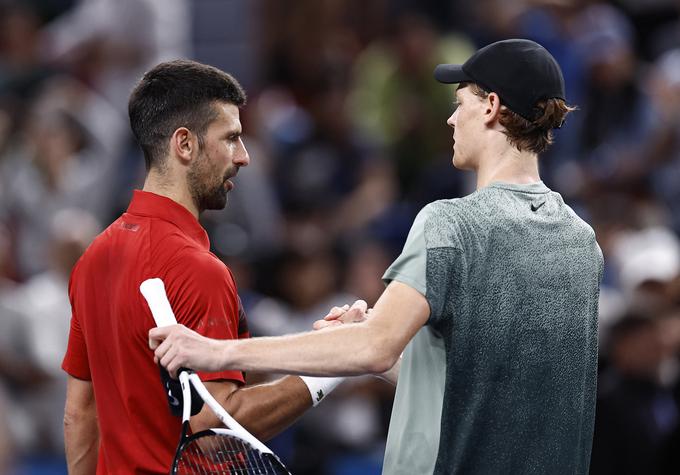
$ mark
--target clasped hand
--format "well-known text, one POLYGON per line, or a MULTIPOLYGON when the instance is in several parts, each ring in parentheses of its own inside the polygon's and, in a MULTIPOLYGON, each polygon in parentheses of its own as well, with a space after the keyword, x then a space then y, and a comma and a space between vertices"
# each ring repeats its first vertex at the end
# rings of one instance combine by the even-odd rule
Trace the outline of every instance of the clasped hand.
MULTIPOLYGON (((149 332, 149 348, 154 351, 154 361, 166 368, 173 378, 175 379, 180 368, 189 368, 199 371, 218 371, 226 369, 234 369, 228 367, 229 362, 224 360, 223 353, 229 341, 211 339, 201 335, 183 325, 173 325, 169 326, 152 328, 149 332)), ((333 307, 323 319, 315 321, 313 325, 314 330, 319 330, 344 324, 353 323, 359 323, 366 320, 370 313, 364 300, 356 300, 352 306, 333 307)))

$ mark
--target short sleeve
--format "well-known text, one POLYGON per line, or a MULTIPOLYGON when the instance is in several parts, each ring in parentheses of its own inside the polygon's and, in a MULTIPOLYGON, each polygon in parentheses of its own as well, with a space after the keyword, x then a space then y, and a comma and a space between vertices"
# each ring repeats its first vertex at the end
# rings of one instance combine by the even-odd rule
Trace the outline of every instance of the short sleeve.
MULTIPOLYGON (((232 275, 227 266, 209 252, 178 258, 165 281, 169 299, 178 322, 207 337, 215 339, 237 339, 249 336, 244 314, 232 275)), ((245 379, 241 371, 224 371, 216 373, 198 373, 204 381, 226 379, 244 383, 245 379)))
POLYGON ((91 375, 89 365, 87 347, 78 316, 75 310, 73 291, 73 281, 77 278, 75 268, 69 283, 69 295, 72 311, 69 336, 67 348, 65 356, 62 362, 62 368, 65 372, 74 377, 83 380, 91 380, 91 375))
POLYGON ((397 281, 410 286, 425 296, 427 292, 426 277, 426 264, 427 252, 425 238, 424 227, 429 215, 429 207, 425 207, 418 214, 410 230, 405 244, 401 253, 398 257, 390 266, 384 274, 382 278, 386 285, 393 281, 397 281))

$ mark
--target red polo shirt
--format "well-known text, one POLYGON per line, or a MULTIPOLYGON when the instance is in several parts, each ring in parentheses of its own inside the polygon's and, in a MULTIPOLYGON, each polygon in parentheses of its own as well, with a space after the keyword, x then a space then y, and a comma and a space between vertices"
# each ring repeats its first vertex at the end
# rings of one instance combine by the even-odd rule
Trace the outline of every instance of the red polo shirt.
MULTIPOLYGON (((179 323, 211 338, 232 339, 247 337, 247 329, 234 281, 229 269, 209 250, 208 236, 194 216, 185 208, 168 198, 136 190, 128 210, 96 238, 74 267, 69 286, 72 315, 68 348, 62 366, 69 375, 93 382, 100 432, 98 474, 168 474, 181 429, 181 419, 171 415, 153 356, 148 346, 148 331, 155 325, 148 307, 139 291, 139 284, 147 278, 160 277, 164 281, 169 299, 179 323)), ((201 375, 204 380, 227 379, 243 383, 244 379, 241 372, 228 371, 201 375)))

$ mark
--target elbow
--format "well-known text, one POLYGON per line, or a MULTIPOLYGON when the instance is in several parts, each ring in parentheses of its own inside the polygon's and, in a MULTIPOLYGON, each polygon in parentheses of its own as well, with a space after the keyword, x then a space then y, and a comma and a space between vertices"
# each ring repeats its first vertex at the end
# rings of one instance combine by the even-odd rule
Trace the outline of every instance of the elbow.
POLYGON ((374 345, 369 345, 368 356, 366 360, 366 373, 375 374, 381 374, 391 369, 396 363, 400 355, 400 351, 395 348, 386 341, 381 341, 374 345))
POLYGON ((85 419, 85 414, 80 410, 73 408, 67 407, 64 412, 63 421, 64 428, 68 429, 78 425, 80 423, 85 419))
POLYGON ((80 405, 68 399, 64 409, 63 421, 63 425, 65 432, 76 430, 80 430, 86 427, 96 426, 98 422, 97 418, 96 407, 93 399, 91 402, 80 405))
POLYGON ((78 410, 70 410, 66 409, 64 413, 63 422, 64 429, 66 433, 78 429, 82 427, 86 424, 91 423, 96 420, 96 415, 92 411, 78 410))

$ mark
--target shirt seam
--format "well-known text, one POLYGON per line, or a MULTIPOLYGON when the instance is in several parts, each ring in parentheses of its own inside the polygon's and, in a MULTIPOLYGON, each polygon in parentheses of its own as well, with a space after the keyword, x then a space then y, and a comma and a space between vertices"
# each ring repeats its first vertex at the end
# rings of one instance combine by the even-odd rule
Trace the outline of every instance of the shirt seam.
POLYGON ((427 291, 426 284, 425 284, 424 288, 421 288, 420 284, 413 278, 401 272, 392 270, 388 270, 383 277, 383 280, 388 280, 391 282, 395 280, 404 284, 408 285, 420 293, 425 296, 427 291), (395 277, 399 277, 398 279, 395 277))
POLYGON ((552 190, 548 189, 536 190, 518 189, 510 185, 501 184, 497 183, 492 183, 486 188, 493 188, 516 192, 520 193, 535 194, 549 194, 552 190))

